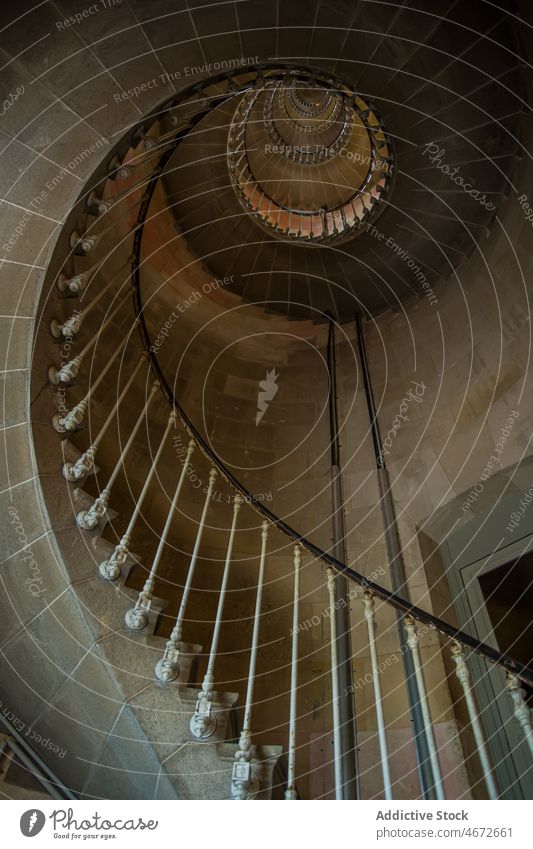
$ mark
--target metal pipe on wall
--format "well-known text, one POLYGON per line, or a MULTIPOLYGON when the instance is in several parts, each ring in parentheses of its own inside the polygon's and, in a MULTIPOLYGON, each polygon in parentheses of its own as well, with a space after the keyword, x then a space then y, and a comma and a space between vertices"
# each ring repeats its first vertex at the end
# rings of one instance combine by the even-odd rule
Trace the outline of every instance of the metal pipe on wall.
MULTIPOLYGON (((342 779, 341 798, 346 800, 359 798, 359 785, 357 747, 357 739, 354 698, 350 617, 348 583, 345 577, 339 574, 333 580, 335 597, 334 606, 336 645, 336 652, 338 663, 336 671, 340 728, 339 733, 339 744, 341 752, 340 772, 342 779)), ((337 404, 337 386, 334 321, 330 317, 329 322, 327 353, 327 361, 330 384, 329 391, 330 442, 331 450, 332 549, 335 557, 346 564, 344 508, 340 459, 340 445, 337 404)))

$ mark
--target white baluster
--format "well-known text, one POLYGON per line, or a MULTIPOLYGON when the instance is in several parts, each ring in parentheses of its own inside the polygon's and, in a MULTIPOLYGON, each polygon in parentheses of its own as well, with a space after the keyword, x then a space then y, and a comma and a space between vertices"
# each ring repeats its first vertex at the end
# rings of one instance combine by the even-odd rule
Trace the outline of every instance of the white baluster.
POLYGON ((297 543, 294 547, 293 557, 294 577, 293 606, 292 642, 291 667, 291 673, 289 719, 288 770, 287 777, 287 784, 285 795, 286 800, 297 800, 296 783, 296 733, 297 711, 298 665, 299 604, 300 596, 300 571, 302 547, 297 543))
POLYGON ((50 366, 48 372, 48 377, 51 383, 55 384, 60 383, 69 383, 75 378, 86 355, 98 339, 100 335, 107 327, 123 307, 126 301, 130 296, 128 292, 116 305, 85 345, 79 355, 63 365, 58 369, 54 366, 50 366))
POLYGON ((525 692, 522 688, 518 677, 509 673, 507 675, 507 688, 513 702, 514 712, 515 716, 523 730, 527 743, 532 754, 533 754, 533 732, 530 711, 526 701, 525 692))
POLYGON ((74 253, 80 255, 85 255, 93 251, 97 246, 100 240, 100 236, 95 234, 89 235, 85 234, 81 235, 75 230, 71 233, 69 243, 74 253))
POLYGON ((479 716, 475 698, 472 690, 470 672, 467 665, 462 645, 458 641, 453 641, 451 649, 452 656, 456 665, 456 674, 461 684, 481 764, 488 793, 490 799, 498 799, 498 791, 493 776, 488 750, 479 716))
POLYGON ((252 757, 251 747, 252 743, 251 722, 258 650, 260 621, 265 569, 267 544, 269 527, 268 521, 263 521, 262 526, 262 539, 254 618, 250 661, 243 724, 233 766, 231 786, 231 798, 235 800, 248 800, 254 798, 259 789, 259 780, 253 772, 251 763, 252 757))
POLYGON ((374 609, 374 599, 371 592, 366 591, 363 599, 365 619, 367 623, 375 701, 381 766, 384 788, 384 795, 386 799, 393 799, 391 778, 388 757, 388 749, 385 730, 385 726, 377 651, 376 646, 376 627, 374 609))
POLYGON ((134 607, 128 610, 125 615, 126 626, 133 630, 142 630, 148 622, 148 613, 151 607, 155 579, 171 525, 195 445, 194 440, 190 439, 186 457, 167 515, 165 523, 148 577, 134 607))
POLYGON ((141 511, 143 503, 156 470, 160 458, 164 448, 171 428, 176 426, 176 414, 174 410, 170 413, 167 425, 152 463, 126 530, 121 539, 120 543, 116 546, 109 559, 102 561, 99 566, 100 575, 109 580, 115 580, 120 576, 121 568, 125 563, 129 554, 129 547, 134 528, 141 511))
POLYGON ((412 654, 420 700, 420 706, 423 718, 425 732, 433 775, 437 799, 445 799, 444 790, 431 718, 427 696, 419 649, 419 640, 414 619, 410 615, 406 615, 403 620, 407 636, 407 643, 412 654))
POLYGON ((234 497, 233 516, 227 549, 224 569, 216 615, 208 665, 202 684, 202 689, 197 700, 194 713, 190 722, 190 729, 193 736, 199 739, 206 739, 212 735, 216 729, 217 723, 212 707, 214 676, 215 665, 222 623, 222 619, 229 577, 238 514, 244 500, 238 492, 234 497))
MULTIPOLYGON (((146 355, 143 353, 112 408, 100 430, 90 447, 80 457, 75 463, 65 463, 62 470, 65 478, 71 482, 77 481, 94 470, 94 461, 97 448, 106 431, 114 418, 119 407, 130 388, 142 365, 146 360, 146 355)), ((82 401, 68 414, 78 423, 83 419, 92 393, 97 387, 114 360, 110 360, 107 367, 103 370, 82 401)), ((119 348, 114 356, 118 355, 119 348)))
POLYGON ((184 588, 176 623, 167 642, 163 657, 157 663, 155 669, 155 675, 161 682, 168 682, 173 680, 179 675, 179 661, 180 643, 182 636, 184 619, 188 600, 206 520, 207 513, 212 496, 217 470, 213 467, 210 472, 208 486, 203 510, 198 528, 194 547, 184 588))
MULTIPOLYGON (((77 524, 81 529, 89 531, 96 528, 101 518, 105 516, 107 512, 112 488, 141 425, 145 418, 148 410, 160 386, 159 381, 154 381, 151 391, 123 449, 107 482, 103 490, 87 511, 80 511, 77 516, 77 524)), ((94 452, 96 449, 93 442, 93 452, 92 456, 94 461, 94 452)))
POLYGON ((72 338, 78 333, 86 316, 94 307, 103 296, 116 282, 116 274, 111 279, 85 307, 83 310, 76 310, 66 321, 62 323, 53 318, 50 323, 50 329, 52 334, 56 339, 62 336, 66 338, 72 338))
POLYGON ((120 162, 117 156, 114 156, 108 164, 108 168, 109 178, 114 180, 114 179, 118 178, 122 180, 126 180, 132 176, 134 171, 134 167, 124 162, 120 162))
POLYGON ((335 797, 338 801, 343 798, 341 734, 340 699, 337 670, 338 662, 335 596, 335 569, 327 568, 327 580, 329 600, 330 640, 331 664, 332 696, 333 737, 334 759, 335 791, 335 797))
MULTIPOLYGON (((69 278, 65 273, 60 273, 57 280, 57 286, 60 292, 68 292, 74 295, 79 295, 85 287, 88 281, 91 271, 86 271, 76 274, 69 278)), ((98 262, 94 267, 94 268, 98 267, 98 262)))

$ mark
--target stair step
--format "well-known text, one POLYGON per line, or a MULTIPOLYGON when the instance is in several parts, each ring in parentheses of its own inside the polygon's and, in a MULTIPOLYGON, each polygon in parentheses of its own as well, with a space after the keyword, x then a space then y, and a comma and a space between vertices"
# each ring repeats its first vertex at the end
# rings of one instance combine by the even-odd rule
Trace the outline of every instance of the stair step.
MULTIPOLYGON (((189 724, 194 711, 199 689, 190 687, 177 681, 164 684, 152 680, 128 700, 128 707, 137 719, 161 760, 169 756, 178 744, 184 744, 195 740, 190 731, 189 724)), ((217 721, 217 726, 212 736, 201 744, 209 748, 227 739, 230 714, 231 709, 238 699, 238 693, 213 692, 213 713, 217 721)), ((116 730, 120 734, 120 718, 116 730)))
MULTIPOLYGON (((185 746, 181 747, 165 761, 165 769, 180 792, 180 797, 184 799, 230 799, 231 780, 234 759, 238 746, 231 743, 220 743, 214 746, 194 742, 190 742, 185 746)), ((260 789, 256 799, 261 800, 271 799, 273 774, 277 762, 282 753, 282 746, 252 746, 252 771, 260 781, 260 789)))
MULTIPOLYGON (((113 671, 124 697, 129 698, 142 687, 155 682, 154 677, 154 667, 163 654, 166 640, 149 633, 133 633, 124 628, 99 641, 98 650, 105 661, 113 671)), ((202 645, 181 642, 180 647, 180 680, 182 684, 187 683, 190 679, 191 668, 196 658, 202 651, 202 645)))
MULTIPOLYGON (((73 588, 85 611, 87 622, 97 640, 111 632, 122 631, 124 627, 124 615, 127 609, 133 607, 138 597, 138 592, 123 586, 121 582, 112 582, 105 579, 98 573, 74 583, 73 588)), ((147 627, 148 632, 154 631, 157 620, 166 603, 164 600, 154 597, 148 616, 149 620, 147 627)))

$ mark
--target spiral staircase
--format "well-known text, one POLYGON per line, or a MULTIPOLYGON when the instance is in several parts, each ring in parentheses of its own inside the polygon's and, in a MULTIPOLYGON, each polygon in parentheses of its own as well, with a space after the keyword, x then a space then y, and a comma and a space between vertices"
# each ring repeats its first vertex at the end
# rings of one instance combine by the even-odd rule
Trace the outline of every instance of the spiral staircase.
MULTIPOLYGON (((66 213, 49 257, 33 347, 32 458, 39 476, 38 508, 54 529, 36 562, 51 562, 46 581, 54 602, 32 595, 22 635, 9 625, 3 653, 24 722, 52 740, 71 740, 72 754, 54 768, 67 790, 83 798, 236 799, 346 798, 339 702, 355 694, 338 692, 337 609, 348 606, 357 631, 353 656, 354 682, 366 656, 370 675, 363 695, 355 691, 356 728, 370 728, 357 776, 357 796, 393 798, 521 797, 520 780, 503 787, 494 763, 499 742, 484 723, 472 661, 507 690, 508 714, 523 759, 533 750, 528 700, 533 681, 531 669, 413 601, 410 587, 389 589, 385 552, 377 576, 339 559, 330 539, 327 457, 309 458, 310 444, 286 452, 291 474, 277 482, 271 474, 268 415, 251 440, 243 423, 257 419, 257 397, 230 380, 238 361, 270 362, 268 338, 289 334, 324 351, 332 322, 341 329, 358 315, 372 323, 455 284, 457 270, 496 223, 494 213, 458 188, 424 156, 424 147, 438 142, 448 165, 461 166, 487 197, 501 200, 520 155, 520 130, 523 114, 522 63, 509 67, 508 56, 517 36, 506 18, 484 6, 484 34, 473 40, 474 6, 436 3, 433 16, 402 5, 392 20, 387 9, 339 2, 317 6, 313 34, 292 21, 301 4, 286 5, 276 31, 277 59, 198 80, 145 112, 103 157, 66 213), (404 675, 385 693, 380 658, 399 653, 409 654, 417 705, 404 675), (441 724, 432 692, 454 693, 463 733, 441 724), (409 728, 417 706, 427 759, 423 765, 409 728), (283 59, 285 38, 298 56, 298 35, 305 32, 306 61, 283 59), (321 30, 336 60, 322 60, 310 49, 321 30), (389 728, 384 718, 392 703, 403 732, 389 728), (234 350, 232 339, 243 326, 252 342, 234 350), (354 41, 368 58, 353 65, 354 41), (488 60, 484 39, 498 37, 488 60), (425 79, 440 80, 429 94, 425 79), (458 88, 455 56, 462 59, 458 88), (469 98, 477 102, 474 123, 469 98)), ((312 362, 295 347, 291 390, 304 415, 317 378, 312 362)), ((254 32, 245 19, 266 4, 244 3, 240 9, 241 52, 253 52, 254 32)), ((16 503, 17 520, 25 527, 32 504, 16 503)))

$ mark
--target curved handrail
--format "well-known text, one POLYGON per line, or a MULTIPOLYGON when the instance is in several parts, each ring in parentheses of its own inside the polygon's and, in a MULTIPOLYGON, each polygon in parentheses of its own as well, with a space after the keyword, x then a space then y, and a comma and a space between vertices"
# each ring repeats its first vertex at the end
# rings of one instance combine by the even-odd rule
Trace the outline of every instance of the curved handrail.
POLYGON ((213 99, 208 110, 204 110, 189 119, 188 124, 176 134, 173 146, 165 151, 151 175, 141 201, 134 231, 131 272, 133 305, 142 343, 146 350, 151 367, 161 385, 162 390, 188 433, 195 441, 203 454, 216 468, 224 480, 242 495, 255 510, 281 532, 300 545, 317 559, 401 612, 410 615, 430 628, 459 643, 520 679, 533 688, 533 672, 518 661, 431 614, 395 593, 368 579, 316 545, 277 516, 260 500, 242 485, 203 438, 176 398, 157 360, 145 319, 140 287, 140 251, 145 222, 155 188, 170 158, 180 143, 206 113, 236 93, 232 92, 213 99))

